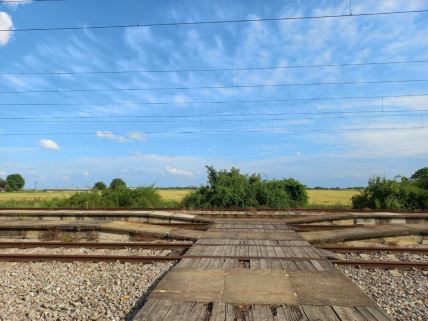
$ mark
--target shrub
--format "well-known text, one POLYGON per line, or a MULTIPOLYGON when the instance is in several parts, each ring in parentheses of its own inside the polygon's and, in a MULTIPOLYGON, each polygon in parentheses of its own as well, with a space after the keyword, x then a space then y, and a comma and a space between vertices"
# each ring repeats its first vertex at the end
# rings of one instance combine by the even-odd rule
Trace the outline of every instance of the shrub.
POLYGON ((408 179, 404 177, 391 180, 381 177, 376 177, 369 180, 368 186, 357 195, 353 196, 352 201, 353 208, 389 209, 428 209, 428 168, 424 168, 417 171, 408 179))
POLYGON ((62 207, 83 208, 147 208, 162 207, 162 201, 160 196, 153 187, 140 187, 132 190, 125 187, 115 189, 107 189, 101 192, 88 192, 78 193, 63 201, 62 207))
POLYGON ((252 207, 277 208, 286 208, 302 206, 306 204, 307 198, 305 186, 293 179, 277 180, 262 180, 259 174, 245 175, 241 174, 238 168, 233 168, 229 171, 225 170, 216 171, 213 167, 207 167, 208 175, 208 185, 200 188, 186 196, 183 200, 182 205, 191 208, 248 208, 252 207))

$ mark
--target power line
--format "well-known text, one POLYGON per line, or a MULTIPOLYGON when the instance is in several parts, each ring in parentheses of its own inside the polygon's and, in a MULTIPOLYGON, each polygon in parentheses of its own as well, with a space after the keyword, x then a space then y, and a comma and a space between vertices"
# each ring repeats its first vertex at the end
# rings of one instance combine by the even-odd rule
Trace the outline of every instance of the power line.
POLYGON ((302 120, 319 120, 332 119, 369 118, 387 118, 392 117, 396 118, 413 117, 424 116, 428 115, 427 113, 412 114, 388 115, 384 114, 374 115, 339 115, 329 116, 307 117, 295 117, 281 118, 237 119, 219 119, 199 120, 195 119, 191 120, 182 120, 184 119, 176 120, 146 120, 137 119, 129 120, 115 120, 111 119, 105 120, 92 119, 88 120, 84 120, 80 119, 76 120, 59 120, 57 119, 53 120, 49 119, 29 120, 23 120, 9 119, 11 123, 87 123, 116 123, 114 124, 123 123, 195 123, 199 124, 206 123, 211 123, 226 122, 230 123, 237 122, 252 122, 275 121, 302 120))
POLYGON ((136 101, 122 102, 97 102, 93 103, 89 102, 75 103, 4 103, 0 102, 0 106, 39 106, 37 107, 46 106, 115 106, 138 105, 179 105, 202 104, 222 104, 245 103, 258 103, 281 102, 308 101, 318 101, 341 100, 366 99, 379 99, 398 98, 421 97, 428 96, 428 93, 420 93, 418 94, 390 95, 368 96, 354 96, 332 97, 316 97, 300 98, 278 99, 245 100, 234 100, 202 101, 188 101, 178 102, 174 101, 152 102, 140 102, 136 101))
MULTIPOLYGON (((281 133, 300 134, 324 132, 346 132, 365 131, 369 130, 374 131, 393 131, 422 130, 428 129, 422 126, 413 126, 409 127, 378 127, 332 128, 321 128, 299 129, 274 128, 272 129, 259 129, 237 130, 218 130, 206 131, 196 130, 174 131, 147 131, 143 133, 153 135, 160 134, 172 134, 176 135, 195 134, 232 134, 243 133, 241 134, 250 133, 281 133)), ((0 133, 0 137, 3 136, 58 136, 67 135, 91 135, 96 136, 97 132, 46 132, 44 133, 0 133)), ((115 132, 110 132, 109 130, 108 135, 126 135, 129 133, 115 132)))
MULTIPOLYGON (((34 116, 30 117, 0 117, 0 120, 17 121, 31 122, 35 121, 50 122, 77 122, 77 120, 85 122, 93 122, 98 119, 108 119, 94 122, 150 122, 184 122, 181 120, 154 120, 151 118, 170 118, 179 119, 194 118, 235 117, 245 117, 286 116, 327 115, 327 117, 303 117, 282 119, 274 118, 268 118, 252 119, 256 121, 298 119, 314 119, 337 118, 345 118, 360 117, 364 118, 379 117, 412 117, 425 115, 428 109, 418 109, 414 110, 381 111, 377 110, 355 111, 329 111, 307 112, 266 113, 248 113, 244 114, 240 113, 228 114, 203 114, 181 115, 119 115, 97 116, 61 116, 39 117, 34 116), (132 119, 130 118, 143 119, 151 119, 149 120, 127 120, 123 121, 123 119, 132 119), (379 114, 377 115, 366 115, 368 114, 379 114), (118 120, 113 118, 121 119, 118 120)), ((251 121, 251 119, 214 119, 208 122, 229 121, 251 121)), ((190 120, 190 122, 206 122, 206 120, 190 120)))
MULTIPOLYGON (((115 25, 82 26, 76 27, 44 27, 20 28, 12 29, 16 32, 41 31, 63 31, 70 30, 68 31, 76 30, 117 29, 143 27, 157 27, 178 26, 201 25, 215 25, 220 24, 241 23, 264 22, 273 22, 293 20, 305 20, 322 19, 339 18, 362 17, 382 16, 402 14, 407 14, 424 13, 428 12, 428 9, 422 9, 418 10, 396 11, 383 12, 347 14, 329 15, 307 16, 289 17, 267 18, 238 19, 234 20, 221 20, 178 22, 150 23, 143 23, 115 25)), ((9 29, 0 29, 0 31, 12 31, 9 29)))
POLYGON ((125 70, 106 70, 84 71, 52 71, 30 72, 16 72, 0 71, 0 75, 69 75, 92 74, 117 74, 140 73, 173 73, 196 72, 207 72, 242 71, 272 70, 279 69, 317 68, 342 67, 362 66, 383 65, 409 64, 418 63, 428 63, 428 60, 409 60, 405 61, 393 61, 377 62, 355 63, 327 64, 301 65, 273 66, 258 67, 214 68, 198 68, 194 69, 190 68, 180 69, 167 69, 125 70))
POLYGON ((75 92, 101 92, 124 91, 149 91, 172 90, 186 90, 209 89, 228 89, 232 88, 239 89, 244 88, 282 87, 305 86, 313 86, 336 85, 366 85, 364 84, 394 83, 428 82, 428 79, 415 79, 413 80, 385 80, 363 81, 328 82, 299 83, 277 84, 261 84, 247 85, 243 84, 229 85, 209 86, 179 87, 159 87, 137 88, 115 88, 93 89, 86 88, 70 89, 40 90, 5 91, 0 91, 0 94, 12 94, 35 93, 52 93, 75 92))

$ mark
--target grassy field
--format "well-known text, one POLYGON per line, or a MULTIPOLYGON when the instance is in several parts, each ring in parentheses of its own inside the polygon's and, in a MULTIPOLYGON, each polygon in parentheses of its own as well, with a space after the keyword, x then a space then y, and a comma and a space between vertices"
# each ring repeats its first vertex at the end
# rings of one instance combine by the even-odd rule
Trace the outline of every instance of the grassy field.
MULTIPOLYGON (((357 190, 322 190, 308 190, 309 200, 309 205, 313 207, 317 205, 322 206, 349 206, 350 204, 351 197, 357 193, 357 190)), ((53 192, 24 192, 4 193, 0 193, 0 203, 11 201, 17 202, 22 201, 35 201, 39 200, 41 201, 56 198, 64 198, 69 197, 75 193, 74 191, 58 191, 53 192)), ((184 197, 186 195, 192 191, 191 189, 158 189, 159 193, 164 200, 180 202, 184 197)))
POLYGON ((0 203, 1 201, 5 201, 16 200, 14 201, 23 200, 47 200, 55 198, 66 198, 71 196, 77 192, 71 191, 56 191, 54 192, 6 192, 0 193, 0 203))
POLYGON ((312 189, 314 190, 308 190, 309 202, 310 206, 318 205, 325 206, 340 205, 345 206, 351 206, 351 200, 352 196, 358 193, 358 190, 338 190, 316 189, 318 190, 312 189))
POLYGON ((186 195, 192 191, 191 189, 159 189, 158 191, 160 195, 164 200, 168 200, 180 202, 186 195))

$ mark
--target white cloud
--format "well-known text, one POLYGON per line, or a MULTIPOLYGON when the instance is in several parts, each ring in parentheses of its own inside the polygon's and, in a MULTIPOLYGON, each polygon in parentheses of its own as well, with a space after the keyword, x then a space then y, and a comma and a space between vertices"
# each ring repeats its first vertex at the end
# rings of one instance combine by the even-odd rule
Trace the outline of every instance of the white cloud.
POLYGON ((180 176, 193 177, 193 175, 192 171, 188 171, 186 170, 180 169, 173 167, 167 166, 166 169, 167 172, 172 175, 176 176, 180 176))
MULTIPOLYGON (((0 11, 0 29, 5 30, 10 30, 13 28, 13 24, 11 16, 8 13, 0 11)), ((0 45, 6 45, 10 39, 11 31, 0 31, 0 45)))
POLYGON ((83 171, 82 174, 83 176, 87 177, 91 176, 91 173, 88 171, 83 171))
POLYGON ((40 140, 39 141, 39 146, 43 148, 43 149, 52 150, 59 150, 60 148, 58 144, 54 141, 49 139, 42 139, 40 140))
POLYGON ((8 175, 7 174, 5 171, 0 171, 0 177, 4 177, 8 175))
POLYGON ((96 131, 95 136, 96 134, 96 137, 108 139, 121 143, 126 143, 132 141, 140 141, 145 140, 147 136, 144 133, 140 132, 131 132, 129 133, 125 136, 113 133, 114 132, 108 131, 96 131))
POLYGON ((132 132, 128 134, 128 138, 132 140, 141 141, 146 139, 146 135, 144 133, 138 132, 132 132))

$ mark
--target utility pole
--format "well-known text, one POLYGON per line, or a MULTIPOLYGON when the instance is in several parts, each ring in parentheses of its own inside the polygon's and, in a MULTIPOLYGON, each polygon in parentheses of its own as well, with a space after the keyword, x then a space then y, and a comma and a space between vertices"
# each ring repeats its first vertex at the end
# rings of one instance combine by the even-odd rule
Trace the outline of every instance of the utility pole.
POLYGON ((34 189, 37 193, 37 186, 38 182, 36 180, 34 183, 34 189))

